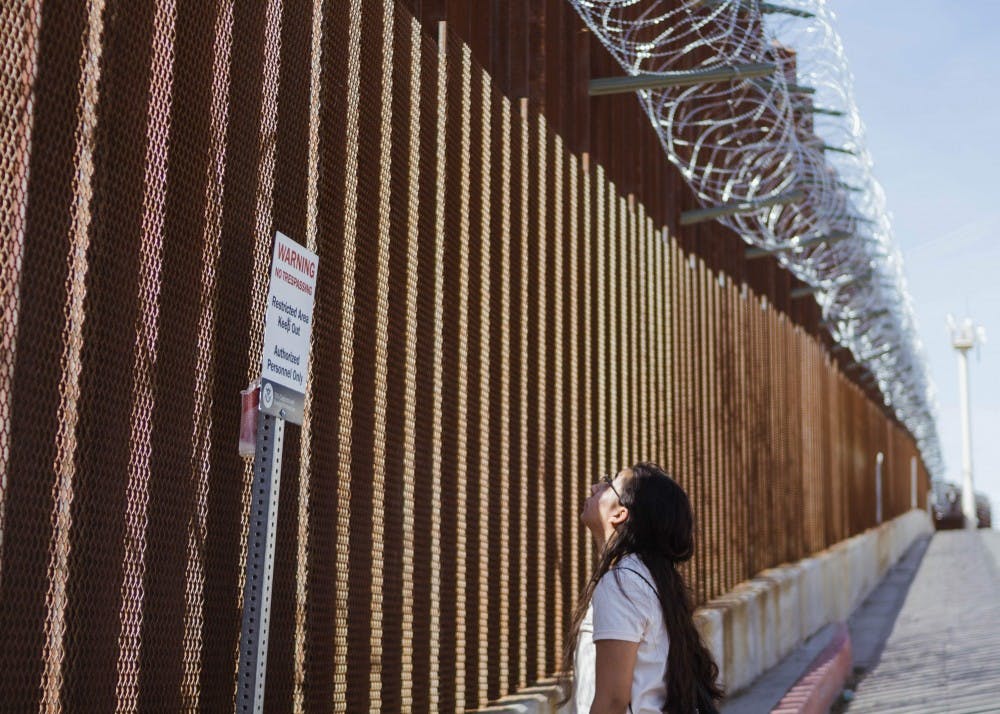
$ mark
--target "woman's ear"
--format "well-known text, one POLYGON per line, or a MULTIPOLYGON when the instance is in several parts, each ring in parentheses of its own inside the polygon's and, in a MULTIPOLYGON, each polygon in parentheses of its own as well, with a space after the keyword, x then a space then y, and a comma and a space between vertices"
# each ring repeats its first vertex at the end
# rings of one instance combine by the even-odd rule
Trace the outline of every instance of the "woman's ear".
POLYGON ((620 506, 612 512, 609 520, 612 526, 616 528, 628 519, 628 510, 625 506, 620 506))

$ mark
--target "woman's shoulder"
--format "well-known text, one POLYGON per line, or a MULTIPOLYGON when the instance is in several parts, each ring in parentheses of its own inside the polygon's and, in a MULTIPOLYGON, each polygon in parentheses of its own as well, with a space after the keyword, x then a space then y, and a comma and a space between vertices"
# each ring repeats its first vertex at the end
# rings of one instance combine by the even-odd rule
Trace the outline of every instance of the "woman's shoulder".
POLYGON ((627 554, 617 561, 601 579, 601 582, 608 581, 614 582, 621 588, 626 590, 630 593, 637 592, 644 594, 648 593, 655 596, 656 590, 651 573, 638 555, 634 554, 627 554))
POLYGON ((652 583, 653 579, 651 573, 638 554, 630 553, 621 558, 612 568, 630 576, 634 578, 640 578, 652 583))
POLYGON ((637 570, 643 573, 648 573, 648 569, 638 554, 634 553, 627 553, 615 562, 612 568, 637 570))
POLYGON ((641 641, 659 609, 656 591, 648 571, 638 558, 626 557, 614 564, 599 580, 593 592, 592 600, 594 611, 594 639, 619 639, 637 642, 641 641))

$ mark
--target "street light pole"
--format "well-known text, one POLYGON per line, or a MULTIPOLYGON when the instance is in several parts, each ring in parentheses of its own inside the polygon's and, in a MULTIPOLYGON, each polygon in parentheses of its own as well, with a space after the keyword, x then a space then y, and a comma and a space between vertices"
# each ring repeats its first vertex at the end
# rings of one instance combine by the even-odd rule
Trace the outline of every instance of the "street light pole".
POLYGON ((962 430, 962 467, 963 473, 962 496, 962 508, 967 528, 977 528, 977 521, 973 480, 971 438, 971 416, 967 354, 976 345, 985 341, 985 335, 982 327, 975 327, 971 319, 967 318, 958 326, 950 315, 948 321, 952 337, 952 344, 958 353, 961 420, 962 430))

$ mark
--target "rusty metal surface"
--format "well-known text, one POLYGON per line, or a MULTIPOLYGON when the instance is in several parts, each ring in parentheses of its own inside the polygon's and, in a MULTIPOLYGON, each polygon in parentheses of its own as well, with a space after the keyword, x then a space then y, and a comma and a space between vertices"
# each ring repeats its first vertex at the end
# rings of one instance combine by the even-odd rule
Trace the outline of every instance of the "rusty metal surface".
POLYGON ((287 431, 266 694, 269 711, 453 710, 476 706, 553 673, 574 598, 592 564, 592 547, 575 519, 586 488, 599 475, 643 458, 660 461, 689 489, 697 510, 699 553, 687 571, 700 601, 719 594, 763 568, 805 555, 874 524, 874 454, 885 452, 886 518, 908 509, 912 439, 842 373, 815 336, 774 306, 759 277, 741 277, 695 241, 708 227, 681 238, 646 200, 615 185, 612 169, 579 152, 558 131, 570 113, 551 121, 502 93, 454 33, 441 48, 401 6, 365 0, 326 4, 148 2, 105 6, 96 0, 81 4, 32 3, 5 8, 2 56, 6 78, 0 150, 4 167, 0 387, 0 702, 10 710, 227 710, 234 697, 250 470, 237 454, 239 395, 260 358, 265 267, 275 229, 311 246, 320 254, 308 419, 287 431))

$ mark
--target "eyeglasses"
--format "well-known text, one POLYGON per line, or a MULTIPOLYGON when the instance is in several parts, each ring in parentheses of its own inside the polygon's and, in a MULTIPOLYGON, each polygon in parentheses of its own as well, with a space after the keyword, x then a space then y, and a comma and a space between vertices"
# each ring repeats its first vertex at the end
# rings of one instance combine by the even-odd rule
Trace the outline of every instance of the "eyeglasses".
POLYGON ((613 478, 611 474, 606 474, 602 477, 601 481, 607 484, 615 494, 620 503, 621 500, 621 494, 618 492, 613 483, 613 478))

